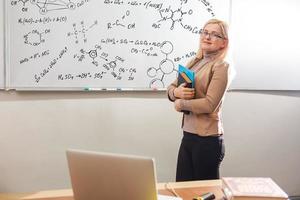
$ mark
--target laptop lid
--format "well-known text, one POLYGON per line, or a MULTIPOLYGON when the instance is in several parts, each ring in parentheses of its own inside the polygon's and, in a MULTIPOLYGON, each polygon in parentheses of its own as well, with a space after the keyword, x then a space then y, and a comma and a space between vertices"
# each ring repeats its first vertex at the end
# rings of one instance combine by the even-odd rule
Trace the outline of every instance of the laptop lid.
POLYGON ((154 159, 150 158, 117 154, 76 150, 66 150, 67 158, 74 196, 74 200, 108 200, 112 199, 133 200, 157 200, 156 179, 154 159))

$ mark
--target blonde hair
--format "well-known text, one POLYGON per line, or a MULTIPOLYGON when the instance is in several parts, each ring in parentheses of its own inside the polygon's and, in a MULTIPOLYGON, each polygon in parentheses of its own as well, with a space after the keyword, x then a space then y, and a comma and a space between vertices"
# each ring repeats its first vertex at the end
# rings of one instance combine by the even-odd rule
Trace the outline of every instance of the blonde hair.
MULTIPOLYGON (((224 60, 227 53, 228 47, 228 26, 226 22, 216 19, 210 19, 210 20, 206 22, 203 28, 203 29, 209 24, 216 24, 220 26, 222 36, 226 42, 225 47, 220 50, 215 60, 216 61, 222 61, 224 60)), ((203 52, 200 46, 196 54, 196 56, 186 65, 189 67, 193 66, 193 65, 201 59, 203 58, 203 52)))

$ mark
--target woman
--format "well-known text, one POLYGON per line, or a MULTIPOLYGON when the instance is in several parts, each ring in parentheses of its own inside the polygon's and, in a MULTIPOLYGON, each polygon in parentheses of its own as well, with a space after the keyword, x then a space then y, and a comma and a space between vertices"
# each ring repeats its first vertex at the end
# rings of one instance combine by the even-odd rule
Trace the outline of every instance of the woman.
POLYGON ((177 164, 176 181, 206 180, 211 179, 219 179, 219 168, 220 164, 223 159, 225 151, 223 141, 223 127, 221 119, 221 108, 225 93, 229 85, 229 65, 224 60, 228 47, 228 28, 225 22, 215 19, 210 19, 204 26, 200 35, 200 47, 194 59, 189 62, 187 67, 195 72, 195 89, 186 88, 184 84, 177 86, 177 79, 168 87, 167 91, 168 97, 174 104, 175 110, 179 112, 186 111, 190 111, 183 115, 182 127, 183 131, 183 137, 179 151, 178 156, 177 164))

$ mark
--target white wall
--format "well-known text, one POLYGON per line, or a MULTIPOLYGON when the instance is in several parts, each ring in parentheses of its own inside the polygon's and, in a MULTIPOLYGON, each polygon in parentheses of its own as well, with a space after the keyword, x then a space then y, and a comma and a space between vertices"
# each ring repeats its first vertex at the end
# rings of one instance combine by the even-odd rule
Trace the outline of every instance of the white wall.
MULTIPOLYGON (((181 136, 180 124, 181 116, 174 111, 172 105, 165 97, 164 92, 152 93, 127 92, 119 93, 46 92, 0 92, 0 120, 1 124, 0 145, 0 192, 26 192, 50 189, 69 188, 70 184, 65 155, 65 149, 70 148, 128 153, 155 157, 157 166, 158 178, 159 182, 174 181, 177 151, 181 136)), ((287 192, 291 195, 299 195, 300 181, 298 170, 300 169, 299 145, 300 97, 300 92, 240 92, 236 91, 228 93, 224 106, 224 111, 226 155, 222 168, 222 176, 270 176, 287 192)))
POLYGON ((0 22, 0 87, 1 89, 4 88, 4 56, 5 58, 4 51, 4 19, 3 15, 4 11, 4 1, 0 1, 0 17, 1 15, 0 22))
POLYGON ((234 62, 238 75, 230 87, 237 89, 268 90, 300 90, 300 60, 298 60, 300 48, 300 37, 296 37, 300 34, 300 28, 297 24, 300 17, 300 0, 232 0, 232 15, 230 27, 231 38, 230 42, 232 49, 234 62))

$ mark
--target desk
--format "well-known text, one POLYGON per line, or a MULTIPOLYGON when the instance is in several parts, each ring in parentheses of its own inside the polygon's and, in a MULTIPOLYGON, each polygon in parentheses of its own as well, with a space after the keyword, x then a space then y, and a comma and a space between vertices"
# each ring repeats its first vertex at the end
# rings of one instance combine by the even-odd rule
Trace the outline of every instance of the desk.
MULTIPOLYGON (((221 180, 211 180, 207 181, 201 181, 181 182, 167 183, 168 188, 174 188, 177 194, 184 200, 191 200, 194 196, 208 192, 212 192, 216 195, 216 199, 220 199, 223 195, 221 189, 221 180)), ((0 194, 0 200, 73 200, 73 194, 71 189, 64 190, 58 190, 42 191, 34 193, 20 194, 0 194)), ((166 183, 157 183, 157 187, 159 194, 162 194, 174 196, 171 191, 166 189, 166 183)))

